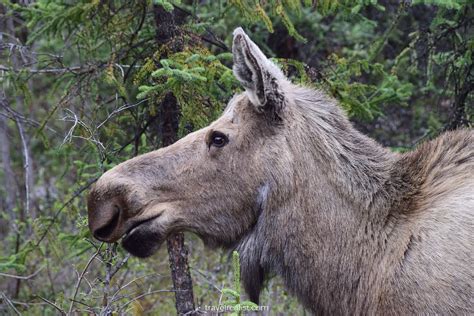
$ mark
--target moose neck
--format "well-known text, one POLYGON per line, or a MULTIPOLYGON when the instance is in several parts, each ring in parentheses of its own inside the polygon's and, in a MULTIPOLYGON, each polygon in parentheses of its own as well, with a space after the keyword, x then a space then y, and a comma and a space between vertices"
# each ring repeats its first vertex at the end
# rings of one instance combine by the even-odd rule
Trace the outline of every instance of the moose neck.
POLYGON ((298 140, 290 144, 295 162, 294 172, 300 174, 295 177, 302 181, 294 186, 293 191, 299 192, 302 187, 315 193, 307 195, 296 195, 295 200, 301 199, 309 201, 316 219, 325 213, 324 209, 334 209, 339 214, 343 214, 344 222, 351 218, 357 221, 369 221, 373 225, 380 223, 384 224, 392 203, 393 193, 393 173, 394 165, 399 157, 370 138, 357 131, 352 125, 340 108, 335 102, 317 91, 298 88, 295 100, 295 124, 289 129, 298 136, 289 135, 289 139, 293 138, 298 140), (319 201, 313 201, 312 195, 327 194, 319 201))
POLYGON ((286 196, 282 196, 281 189, 270 188, 268 201, 253 232, 241 243, 240 248, 247 252, 243 257, 251 275, 245 288, 258 288, 258 283, 264 273, 273 272, 282 276, 288 288, 296 294, 305 306, 312 308, 314 312, 337 313, 353 311, 356 305, 360 307, 360 302, 355 302, 355 297, 370 286, 377 260, 383 256, 380 245, 386 237, 383 227, 390 210, 390 178, 396 156, 369 138, 356 131, 338 107, 324 96, 303 91, 295 98, 296 106, 289 139, 296 139, 290 145, 293 155, 293 184, 280 184, 288 187, 286 196), (251 263, 255 258, 260 258, 259 264, 251 263))

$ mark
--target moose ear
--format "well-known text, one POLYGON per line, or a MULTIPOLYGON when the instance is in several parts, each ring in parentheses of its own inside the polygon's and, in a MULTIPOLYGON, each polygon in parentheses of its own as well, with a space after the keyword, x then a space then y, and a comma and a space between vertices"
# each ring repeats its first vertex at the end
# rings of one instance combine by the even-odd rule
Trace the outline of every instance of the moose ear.
POLYGON ((266 112, 270 112, 278 117, 286 102, 285 95, 282 86, 287 82, 286 78, 278 67, 266 57, 258 47, 245 33, 242 28, 238 27, 233 34, 233 48, 232 46, 234 64, 233 69, 234 74, 244 87, 251 102, 259 111, 266 112))

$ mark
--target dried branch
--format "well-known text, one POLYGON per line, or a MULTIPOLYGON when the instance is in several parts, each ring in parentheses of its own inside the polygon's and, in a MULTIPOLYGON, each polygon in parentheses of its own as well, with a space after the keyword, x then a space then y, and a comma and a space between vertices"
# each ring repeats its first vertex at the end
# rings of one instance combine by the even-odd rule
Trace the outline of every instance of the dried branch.
MULTIPOLYGON (((10 113, 8 113, 0 112, 0 116, 11 120, 16 121, 17 119, 30 126, 35 127, 39 127, 41 124, 38 122, 34 120, 27 118, 16 112, 15 114, 11 114, 13 113, 9 111, 13 109, 10 109, 6 111, 10 113)), ((49 127, 46 127, 48 130, 54 133, 58 133, 55 130, 49 127)))
POLYGON ((63 140, 61 147, 67 142, 71 142, 73 138, 81 139, 92 142, 96 145, 99 152, 100 153, 106 149, 102 142, 96 138, 96 134, 91 127, 90 127, 85 123, 79 119, 77 115, 72 111, 68 109, 64 110, 69 113, 60 120, 68 122, 73 122, 73 125, 68 132, 63 140), (77 125, 79 125, 85 129, 89 133, 90 137, 85 137, 81 136, 73 135, 73 133, 77 125))
POLYGON ((156 273, 152 273, 154 274, 148 274, 135 278, 123 285, 118 288, 112 296, 110 300, 112 302, 114 302, 118 300, 117 296, 121 291, 137 281, 138 280, 145 278, 149 276, 157 275, 162 276, 156 273))
POLYGON ((471 75, 474 68, 474 63, 471 63, 467 68, 465 74, 465 78, 463 84, 459 87, 458 79, 455 80, 455 99, 452 106, 453 112, 450 119, 448 123, 444 126, 443 131, 452 130, 464 127, 469 127, 472 123, 469 119, 467 114, 468 100, 469 95, 474 92, 474 77, 471 75))
POLYGON ((154 115, 149 117, 145 124, 140 130, 136 132, 135 136, 126 143, 116 150, 115 149, 114 153, 119 153, 123 151, 127 146, 138 140, 141 136, 148 128, 159 116, 158 115, 154 115))
POLYGON ((70 299, 76 303, 83 305, 87 307, 91 310, 93 310, 93 307, 81 301, 77 300, 74 300, 70 299))
POLYGON ((96 129, 100 129, 108 120, 117 114, 123 111, 137 106, 149 100, 150 99, 143 99, 136 103, 132 104, 126 104, 116 109, 108 115, 106 119, 98 125, 96 129))
POLYGON ((43 266, 35 272, 27 276, 11 275, 13 274, 0 273, 0 276, 9 278, 25 280, 28 280, 35 277, 35 276, 45 268, 45 266, 43 266))
MULTIPOLYGON (((73 125, 66 134, 60 147, 64 145, 64 144, 72 139, 73 133, 77 125, 79 120, 76 114, 72 111, 68 109, 64 109, 72 114, 74 116, 73 125)), ((71 121, 68 116, 61 119, 65 121, 71 121)))
MULTIPOLYGON (((211 38, 206 37, 204 36, 200 36, 201 40, 215 46, 220 48, 225 51, 230 51, 230 50, 227 46, 224 41, 219 38, 214 33, 209 27, 205 27, 206 32, 211 38)), ((174 8, 179 11, 187 15, 192 17, 197 23, 201 23, 202 21, 194 14, 188 10, 185 9, 175 4, 173 4, 174 8)))
POLYGON ((26 196, 25 203, 25 210, 27 215, 29 215, 30 211, 30 187, 29 185, 32 178, 30 162, 30 157, 28 148, 25 135, 24 133, 23 126, 20 120, 16 120, 16 122, 20 136, 22 145, 22 148, 24 160, 24 166, 23 164, 25 175, 25 192, 26 196))
POLYGON ((37 297, 44 301, 46 303, 50 305, 56 309, 57 310, 58 310, 61 315, 66 315, 66 312, 54 303, 41 296, 38 295, 37 297))
POLYGON ((15 73, 26 72, 34 74, 62 74, 66 73, 81 74, 92 72, 97 69, 96 65, 79 66, 60 68, 51 68, 39 69, 25 68, 17 69, 11 68, 1 65, 0 66, 0 71, 11 72, 15 73))
POLYGON ((112 272, 112 261, 116 255, 117 244, 108 244, 105 252, 105 256, 101 256, 102 260, 106 267, 105 272, 105 277, 104 284, 103 288, 102 307, 101 315, 108 315, 112 313, 109 306, 110 303, 109 299, 110 285, 112 277, 113 277, 112 272))
POLYGON ((79 277, 74 290, 74 293, 71 300, 71 304, 69 308, 68 314, 71 314, 73 309, 74 304, 81 281, 88 269, 93 260, 98 256, 102 247, 104 243, 101 243, 101 244, 98 249, 94 254, 89 260, 83 270, 79 277))
MULTIPOLYGON (((32 119, 26 117, 17 111, 10 107, 6 98, 5 92, 3 90, 2 93, 0 97, 0 104, 1 108, 5 109, 6 113, 0 112, 0 115, 6 118, 10 119, 14 121, 19 120, 26 124, 31 125, 29 126, 38 127, 42 125, 38 122, 32 119)), ((49 127, 45 127, 54 133, 58 133, 55 130, 49 127)))
MULTIPOLYGON (((10 139, 8 136, 8 129, 7 120, 2 116, 0 119, 0 145, 1 159, 3 168, 3 183, 5 190, 5 199, 4 212, 9 215, 12 221, 16 218, 16 214, 14 210, 15 206, 15 202, 16 196, 17 186, 10 182, 14 177, 14 172, 12 166, 10 144, 10 139)), ((1 99, 0 103, 3 103, 1 99)))
POLYGON ((122 310, 127 306, 135 301, 136 301, 146 296, 155 294, 159 293, 163 293, 176 292, 176 290, 155 290, 137 296, 132 299, 128 302, 119 307, 118 311, 120 312, 122 310))
POLYGON ((21 314, 15 307, 11 300, 2 292, 1 291, 1 296, 3 299, 11 308, 17 315, 21 315, 21 314))
POLYGON ((203 281, 215 288, 219 293, 222 293, 222 290, 212 282, 208 280, 208 276, 201 271, 197 269, 192 269, 191 272, 193 272, 201 277, 203 281))
MULTIPOLYGON (((42 68, 44 69, 24 68, 16 69, 4 66, 5 65, 0 65, 0 71, 16 73, 25 72, 33 74, 59 74, 72 73, 77 75, 89 73, 96 71, 97 69, 104 68, 106 64, 95 65, 94 63, 90 65, 77 66, 58 68, 42 68)), ((141 65, 133 65, 135 66, 118 64, 113 64, 120 69, 124 74, 123 68, 141 68, 141 65)))
POLYGON ((130 258, 130 254, 127 254, 122 261, 117 264, 114 269, 111 273, 111 277, 112 279, 115 275, 123 266, 129 259, 130 258))
POLYGON ((49 230, 57 219, 57 218, 62 211, 68 206, 69 206, 72 201, 79 196, 86 190, 94 183, 98 180, 99 177, 95 177, 90 180, 83 186, 74 192, 73 196, 62 205, 54 215, 53 218, 50 223, 46 228, 44 232, 38 240, 35 245, 35 247, 38 247, 41 242, 43 241, 47 234, 49 230))

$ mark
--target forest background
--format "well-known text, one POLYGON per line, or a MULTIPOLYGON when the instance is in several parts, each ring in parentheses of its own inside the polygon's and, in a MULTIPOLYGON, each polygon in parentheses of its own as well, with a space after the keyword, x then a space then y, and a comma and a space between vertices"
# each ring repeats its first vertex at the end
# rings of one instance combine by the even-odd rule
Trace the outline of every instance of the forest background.
MULTIPOLYGON (((270 58, 279 64, 292 81, 321 89, 338 100, 357 128, 395 151, 406 151, 446 130, 472 126, 474 77, 472 53, 474 49, 474 6, 470 0, 415 0, 411 1, 367 0, 337 0, 301 1, 297 0, 167 1, 108 1, 0 0, 0 299, 0 314, 29 314, 54 315, 59 313, 130 314, 176 314, 166 246, 146 261, 130 257, 119 246, 101 244, 92 238, 87 226, 86 196, 89 188, 104 171, 129 158, 167 145, 190 132, 205 126, 218 117, 231 96, 241 89, 232 74, 231 38, 233 29, 241 25, 270 58)), ((186 235, 195 306, 218 305, 225 299, 225 288, 231 287, 233 270, 226 252, 205 249, 197 236, 186 235)), ((272 278, 266 285, 260 304, 269 306, 271 314, 303 314, 304 310, 284 289, 279 278, 272 278)))

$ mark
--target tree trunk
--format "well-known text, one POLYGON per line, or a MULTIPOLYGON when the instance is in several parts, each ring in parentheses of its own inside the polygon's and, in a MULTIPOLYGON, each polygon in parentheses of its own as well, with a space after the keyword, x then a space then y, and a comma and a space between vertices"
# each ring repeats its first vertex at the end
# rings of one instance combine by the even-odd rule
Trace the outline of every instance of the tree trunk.
MULTIPOLYGON (((16 215, 14 211, 17 190, 16 185, 13 180, 15 177, 12 166, 8 125, 8 120, 2 113, 6 114, 6 110, 3 108, 7 106, 7 103, 5 91, 0 90, 0 142, 1 159, 3 170, 3 179, 5 191, 5 200, 0 203, 0 206, 8 216, 10 221, 12 222, 16 219, 16 215)), ((3 239, 8 234, 9 228, 8 222, 4 222, 4 220, 0 218, 0 237, 3 239)), ((6 19, 0 19, 0 30, 4 31, 8 31, 7 26, 6 19)), ((2 5, 0 5, 0 15, 7 16, 6 8, 2 5)))
MULTIPOLYGON (((16 124, 21 141, 21 150, 23 162, 24 184, 24 206, 19 208, 17 219, 22 223, 26 223, 27 218, 35 219, 36 215, 31 209, 31 191, 34 185, 32 160, 29 145, 29 136, 24 132, 23 123, 20 117, 13 112, 9 114, 13 116, 16 124)), ((3 22, 2 28, 6 34, 15 39, 12 44, 21 45, 25 45, 27 38, 27 31, 22 19, 17 12, 9 12, 3 22)), ((17 48, 14 47, 11 51, 10 58, 12 68, 16 71, 20 69, 27 63, 26 56, 18 53, 17 48)), ((22 238, 26 239, 30 237, 32 232, 32 227, 26 224, 26 228, 22 233, 18 232, 16 236, 15 254, 19 253, 22 238)), ((28 115, 22 114, 26 112, 24 101, 24 97, 19 94, 15 95, 15 111, 28 118, 28 115)), ((19 296, 22 279, 15 279, 16 284, 13 296, 11 297, 16 298, 19 296)), ((10 107, 9 100, 7 95, 3 96, 2 104, 5 110, 10 107)), ((8 13, 3 5, 0 11, 8 13)))
MULTIPOLYGON (((450 120, 443 130, 453 130, 465 127, 469 129, 471 122, 467 111, 469 94, 471 94, 474 90, 474 77, 472 74, 472 69, 474 68, 474 64, 472 64, 467 69, 465 78, 461 88, 456 88, 456 92, 455 99, 453 105, 453 111, 450 120)), ((458 78, 454 80, 462 80, 458 78)))
MULTIPOLYGON (((174 286, 176 302, 175 304, 178 315, 185 314, 191 314, 194 310, 194 302, 192 280, 189 269, 188 260, 188 250, 184 243, 184 236, 182 232, 169 237, 167 241, 167 245, 169 256, 172 280, 174 286)), ((154 5, 154 11, 156 26, 156 41, 160 47, 167 46, 160 57, 165 58, 167 54, 182 50, 183 46, 179 25, 183 23, 185 17, 175 14, 176 11, 170 12, 165 11, 162 6, 154 5)), ((167 146, 175 142, 178 138, 179 106, 175 97, 172 93, 168 93, 163 100, 160 106, 160 113, 161 119, 159 128, 161 132, 162 146, 167 146)))
MULTIPOLYGON (((24 188, 25 192, 24 201, 24 208, 20 210, 22 215, 35 219, 36 215, 35 209, 31 208, 32 202, 32 196, 31 191, 34 185, 34 173, 32 161, 31 151, 29 147, 29 136, 24 131, 23 124, 19 118, 15 117, 16 124, 20 135, 22 146, 21 151, 24 164, 24 188)), ((15 44, 21 43, 22 46, 25 42, 26 44, 28 34, 26 28, 23 24, 23 21, 17 13, 18 12, 11 12, 11 16, 5 19, 5 24, 4 28, 7 33, 18 41, 15 44)), ((11 53, 11 62, 12 68, 16 71, 22 68, 24 64, 29 63, 25 54, 19 54, 17 50, 13 49, 11 53)), ((27 112, 29 111, 25 108, 24 97, 18 94, 15 97, 15 101, 16 111, 25 116, 23 117, 28 117, 27 112)), ((30 232, 28 227, 28 233, 30 232)))
MULTIPOLYGON (((15 178, 11 163, 10 148, 10 143, 8 135, 8 130, 7 119, 0 114, 0 140, 1 160, 3 167, 4 182, 5 194, 5 203, 3 207, 4 212, 8 214, 9 220, 13 222, 16 217, 14 212, 16 191, 16 187, 13 181, 15 178)), ((7 222, 4 222, 4 220, 0 219, 0 237, 4 238, 8 233, 9 228, 7 222)), ((0 99, 0 104, 2 101, 0 99)))

